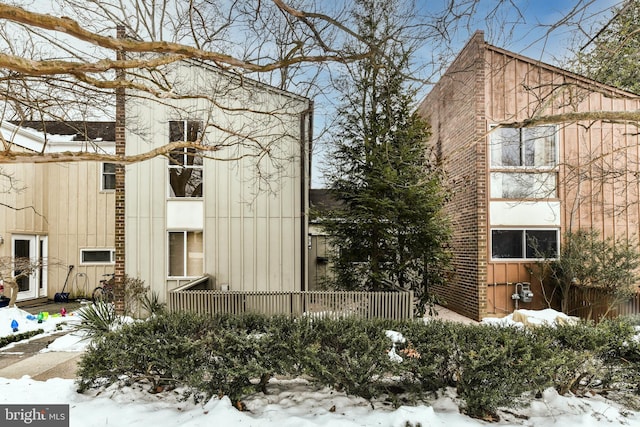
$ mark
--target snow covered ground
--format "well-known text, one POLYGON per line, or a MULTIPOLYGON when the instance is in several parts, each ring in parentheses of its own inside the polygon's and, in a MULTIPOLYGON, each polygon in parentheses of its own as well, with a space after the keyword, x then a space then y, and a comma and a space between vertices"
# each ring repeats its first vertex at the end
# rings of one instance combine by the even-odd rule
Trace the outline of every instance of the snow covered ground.
MULTIPOLYGON (((405 406, 395 409, 382 401, 371 404, 363 399, 350 397, 330 389, 319 389, 303 380, 271 380, 269 395, 257 394, 246 400, 248 411, 242 412, 235 409, 227 398, 215 399, 197 405, 191 401, 181 401, 178 391, 151 394, 138 387, 118 389, 114 388, 97 392, 78 394, 73 380, 54 379, 43 382, 24 377, 16 380, 0 378, 0 404, 70 404, 70 426, 172 426, 194 427, 199 426, 301 426, 399 426, 446 427, 496 426, 567 427, 640 426, 640 413, 628 410, 599 396, 584 398, 560 396, 552 389, 546 391, 540 399, 532 400, 530 406, 502 413, 500 423, 489 423, 467 417, 459 413, 455 392, 451 390, 427 403, 414 406, 405 406)), ((13 334, 10 324, 17 317, 20 331, 41 327, 49 334, 54 332, 58 323, 68 324, 78 320, 77 315, 63 318, 51 317, 41 324, 28 320, 27 315, 15 308, 2 308, 0 312, 0 335, 13 334)), ((80 336, 70 333, 51 344, 47 351, 81 351, 86 344, 80 336)))

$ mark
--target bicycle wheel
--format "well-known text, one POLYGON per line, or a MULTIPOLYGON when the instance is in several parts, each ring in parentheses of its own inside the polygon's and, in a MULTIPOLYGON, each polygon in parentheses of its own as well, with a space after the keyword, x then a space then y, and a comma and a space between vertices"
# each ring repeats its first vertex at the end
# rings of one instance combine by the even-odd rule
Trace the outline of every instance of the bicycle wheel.
POLYGON ((113 303, 115 298, 114 299, 114 294, 113 289, 110 285, 109 287, 105 287, 105 289, 103 291, 103 300, 104 302, 113 303))
POLYGON ((94 304, 100 303, 102 302, 106 302, 106 296, 104 291, 102 287, 96 287, 93 292, 92 295, 92 300, 94 304))

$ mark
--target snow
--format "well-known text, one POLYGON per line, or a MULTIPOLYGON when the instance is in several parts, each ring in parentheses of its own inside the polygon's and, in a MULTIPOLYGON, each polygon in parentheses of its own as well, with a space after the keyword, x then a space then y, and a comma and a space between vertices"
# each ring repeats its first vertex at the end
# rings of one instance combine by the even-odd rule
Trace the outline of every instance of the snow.
POLYGON ((18 324, 16 334, 42 329, 45 333, 33 337, 35 338, 56 332, 56 328, 68 329, 71 325, 80 321, 77 312, 68 313, 64 317, 59 313, 47 313, 45 318, 40 324, 37 318, 39 313, 31 313, 15 306, 0 308, 0 336, 4 337, 14 334, 11 324, 15 320, 18 324))
POLYGON ((534 310, 519 309, 505 317, 501 318, 484 318, 481 323, 502 326, 514 326, 537 325, 553 325, 573 323, 578 321, 578 318, 569 316, 563 313, 552 309, 534 310))
MULTIPOLYGON (((395 409, 387 402, 380 400, 372 402, 326 388, 319 388, 303 379, 273 379, 268 386, 269 394, 258 393, 245 399, 247 412, 238 411, 226 397, 198 403, 181 398, 180 389, 152 395, 140 386, 109 389, 78 394, 74 380, 54 378, 47 381, 36 381, 26 376, 20 379, 0 378, 0 404, 70 404, 70 426, 106 426, 133 427, 153 425, 194 427, 216 425, 227 426, 294 427, 329 426, 333 427, 378 426, 403 427, 407 425, 429 427, 472 427, 485 426, 565 427, 640 426, 640 413, 626 409, 597 395, 589 397, 561 396, 553 389, 546 390, 540 399, 533 399, 530 406, 500 413, 501 421, 490 423, 465 416, 459 412, 455 390, 449 389, 427 402, 395 409)), ((19 332, 43 327, 45 335, 54 333, 58 324, 69 333, 57 339, 48 347, 47 351, 81 351, 87 343, 82 336, 71 332, 70 325, 79 320, 75 312, 64 318, 51 316, 41 324, 26 318, 30 314, 15 308, 2 308, 0 312, 0 335, 13 334, 9 324, 15 318, 19 323, 19 332)), ((393 341, 401 342, 403 335, 387 330, 386 335, 393 341)))

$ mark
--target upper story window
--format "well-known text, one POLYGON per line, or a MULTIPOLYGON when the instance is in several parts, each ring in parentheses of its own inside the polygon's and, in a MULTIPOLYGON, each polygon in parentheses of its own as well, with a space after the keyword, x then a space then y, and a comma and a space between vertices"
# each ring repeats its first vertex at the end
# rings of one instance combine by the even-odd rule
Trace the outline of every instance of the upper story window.
POLYGON ((113 163, 102 163, 101 176, 101 190, 115 190, 116 184, 115 186, 116 176, 116 165, 113 163))
POLYGON ((494 130, 491 135, 491 167, 496 168, 526 167, 535 168, 548 168, 556 166, 557 162, 556 147, 556 130, 555 126, 540 126, 529 128, 499 128, 494 130))
POLYGON ((557 153, 556 130, 555 126, 540 126, 529 128, 497 128, 491 134, 490 148, 491 162, 490 184, 492 198, 517 199, 540 199, 557 197, 557 173, 554 169, 557 164, 557 153))
MULTIPOLYGON (((196 149, 187 147, 175 150, 170 153, 168 169, 169 175, 169 196, 178 198, 187 197, 202 197, 203 191, 203 159, 200 153, 196 149)), ((202 122, 196 121, 169 121, 170 130, 170 142, 184 141, 195 142, 201 137, 202 129, 202 122)))

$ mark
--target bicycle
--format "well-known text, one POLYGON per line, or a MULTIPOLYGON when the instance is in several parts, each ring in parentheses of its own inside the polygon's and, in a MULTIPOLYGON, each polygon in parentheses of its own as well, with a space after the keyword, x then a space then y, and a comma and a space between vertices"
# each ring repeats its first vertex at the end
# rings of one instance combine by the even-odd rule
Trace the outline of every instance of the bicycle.
POLYGON ((115 276, 114 272, 109 274, 104 274, 103 277, 111 277, 108 279, 104 279, 100 280, 100 286, 96 287, 93 291, 92 296, 92 300, 94 304, 103 302, 110 303, 114 302, 114 294, 115 276))

